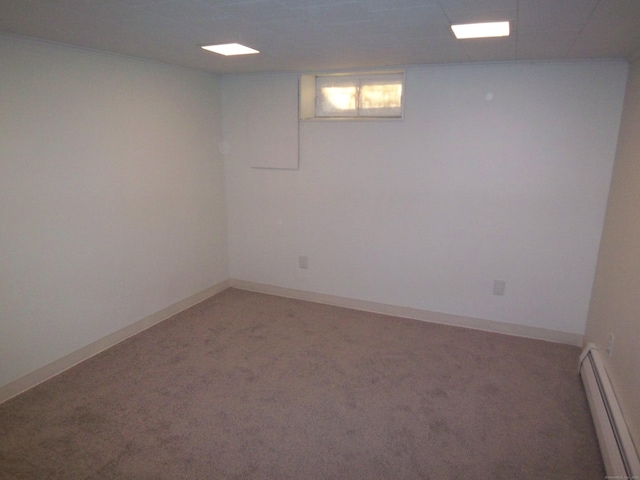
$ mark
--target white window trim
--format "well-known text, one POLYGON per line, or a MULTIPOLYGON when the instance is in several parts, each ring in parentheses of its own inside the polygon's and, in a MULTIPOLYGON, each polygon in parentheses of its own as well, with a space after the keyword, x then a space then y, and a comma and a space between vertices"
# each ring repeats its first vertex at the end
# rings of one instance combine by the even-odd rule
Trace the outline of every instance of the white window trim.
POLYGON ((300 98, 299 102, 300 110, 300 119, 306 121, 395 121, 402 120, 404 116, 405 92, 405 74, 404 70, 391 70, 389 71, 361 72, 354 72, 335 74, 303 74, 300 78, 300 98), (347 116, 343 115, 335 116, 325 116, 317 114, 317 78, 344 77, 353 77, 361 79, 365 81, 378 78, 382 79, 386 76, 396 79, 400 75, 402 86, 402 90, 400 111, 400 115, 361 115, 347 116))

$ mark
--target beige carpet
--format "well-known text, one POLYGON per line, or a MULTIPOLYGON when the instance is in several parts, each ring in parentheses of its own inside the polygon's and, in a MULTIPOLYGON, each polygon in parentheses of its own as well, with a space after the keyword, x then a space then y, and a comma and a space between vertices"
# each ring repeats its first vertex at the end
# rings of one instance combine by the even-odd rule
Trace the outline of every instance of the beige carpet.
POLYGON ((10 479, 472 479, 601 479, 605 476, 586 400, 576 369, 579 348, 445 326, 229 289, 11 400, 0 405, 0 479, 10 479))

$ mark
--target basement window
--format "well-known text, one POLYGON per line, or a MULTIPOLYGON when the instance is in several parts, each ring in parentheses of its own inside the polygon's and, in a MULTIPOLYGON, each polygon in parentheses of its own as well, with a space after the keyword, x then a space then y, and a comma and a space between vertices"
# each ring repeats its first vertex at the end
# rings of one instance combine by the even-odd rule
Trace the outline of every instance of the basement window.
POLYGON ((306 119, 398 119, 402 118, 403 110, 403 98, 404 76, 403 72, 379 72, 362 74, 305 75, 301 76, 300 91, 300 119, 306 119))

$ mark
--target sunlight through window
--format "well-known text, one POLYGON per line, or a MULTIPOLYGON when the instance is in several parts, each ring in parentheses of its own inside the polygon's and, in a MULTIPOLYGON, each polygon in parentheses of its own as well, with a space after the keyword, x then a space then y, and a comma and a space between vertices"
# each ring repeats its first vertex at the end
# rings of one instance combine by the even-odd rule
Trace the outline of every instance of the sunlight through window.
POLYGON ((384 73, 376 73, 345 75, 328 75, 315 77, 316 99, 315 118, 359 118, 363 117, 402 118, 403 84, 403 72, 384 73))
POLYGON ((324 103, 322 107, 324 111, 340 112, 355 111, 356 107, 356 96, 357 90, 355 86, 348 86, 346 87, 336 86, 321 87, 321 97, 324 103))
POLYGON ((375 108, 398 108, 401 106, 402 90, 402 84, 379 84, 377 85, 362 85, 360 92, 361 102, 361 106, 368 109, 375 108))

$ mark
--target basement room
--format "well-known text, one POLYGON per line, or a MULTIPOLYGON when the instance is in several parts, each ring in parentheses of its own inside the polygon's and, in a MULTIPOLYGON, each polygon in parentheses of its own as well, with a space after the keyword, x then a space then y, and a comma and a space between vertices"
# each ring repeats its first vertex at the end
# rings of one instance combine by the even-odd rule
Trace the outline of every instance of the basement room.
POLYGON ((627 0, 0 0, 0 479, 484 479, 640 479, 640 1, 627 0))

